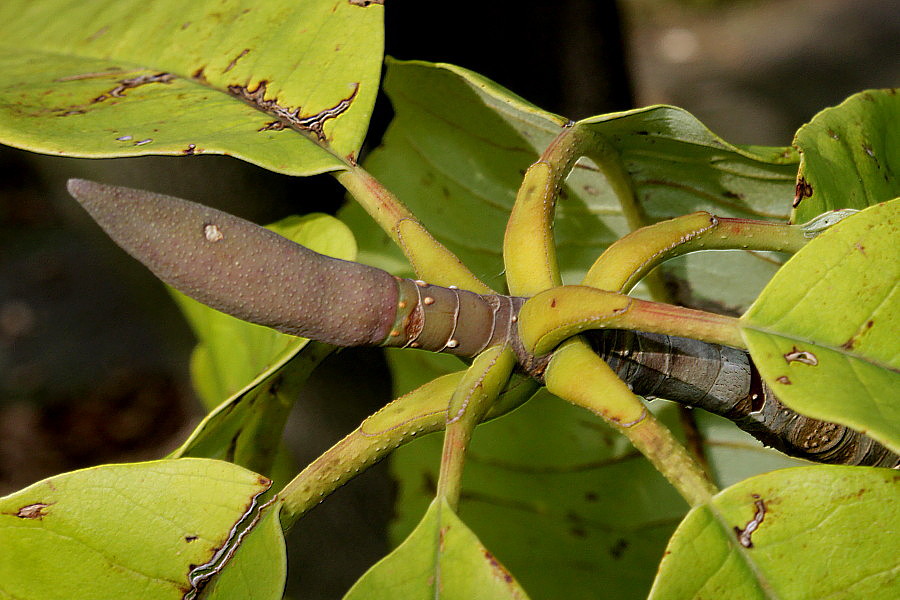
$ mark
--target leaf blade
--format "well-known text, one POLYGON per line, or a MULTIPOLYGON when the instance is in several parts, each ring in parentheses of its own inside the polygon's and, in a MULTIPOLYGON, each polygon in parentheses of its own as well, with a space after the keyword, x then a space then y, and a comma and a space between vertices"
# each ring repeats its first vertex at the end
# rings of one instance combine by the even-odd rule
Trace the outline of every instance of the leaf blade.
POLYGON ((865 432, 897 452, 900 447, 900 407, 896 401, 896 390, 900 388, 900 355, 897 351, 895 336, 900 322, 900 272, 895 249, 897 223, 900 216, 900 199, 867 208, 822 233, 788 262, 741 319, 742 332, 760 372, 779 397, 791 408, 819 419, 841 423, 865 432))
POLYGON ((0 556, 0 590, 16 598, 41 600, 107 597, 180 598, 190 590, 189 573, 196 565, 205 564, 228 539, 233 528, 257 505, 256 499, 270 487, 271 481, 230 463, 200 459, 179 459, 120 465, 108 465, 57 475, 0 499, 0 534, 4 551, 0 556))
POLYGON ((64 0, 36 2, 5 2, 1 8, 0 68, 12 79, 0 88, 0 139, 11 145, 42 152, 91 157, 160 154, 177 155, 207 153, 229 154, 279 172, 302 176, 345 168, 347 157, 358 153, 368 125, 380 75, 382 6, 360 7, 336 0, 313 2, 234 3, 225 9, 214 11, 210 3, 195 2, 187 10, 182 3, 166 0, 149 5, 131 0, 83 3, 64 0), (316 131, 299 123, 320 114, 327 144, 318 144, 316 131), (263 128, 280 116, 296 129, 274 130, 263 128), (256 107, 241 99, 257 92, 256 107))
POLYGON ((892 529, 900 516, 897 500, 900 494, 895 472, 889 469, 815 466, 781 470, 750 478, 717 494, 710 505, 694 508, 680 525, 670 544, 649 598, 681 599, 703 597, 754 598, 889 598, 896 587, 898 564, 898 544, 892 529), (803 577, 797 577, 798 569, 802 569, 803 577))

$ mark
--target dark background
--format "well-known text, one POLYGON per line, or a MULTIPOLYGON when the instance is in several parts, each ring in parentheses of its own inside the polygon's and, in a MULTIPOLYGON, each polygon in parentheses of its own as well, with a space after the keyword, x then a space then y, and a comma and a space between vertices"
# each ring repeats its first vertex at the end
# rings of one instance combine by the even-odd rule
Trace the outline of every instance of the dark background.
MULTIPOLYGON (((209 204, 261 223, 295 213, 336 210, 343 198, 342 189, 327 176, 305 179, 288 178, 225 157, 149 158, 86 161, 40 156, 3 147, 0 151, 0 495, 56 473, 101 463, 158 458, 181 442, 201 415, 186 374, 192 336, 156 279, 117 249, 63 192, 66 178, 76 176, 170 193, 209 204)), ((543 108, 574 119, 654 103, 682 105, 731 143, 789 145, 794 130, 822 109, 863 88, 895 86, 900 78, 900 2, 889 0, 621 0, 577 0, 498 2, 462 0, 446 3, 387 0, 387 53, 395 57, 455 63, 482 73, 543 108)), ((289 541, 293 595, 310 599, 339 597, 365 569, 389 550, 383 531, 391 513, 393 485, 382 464, 343 489, 294 528, 289 541)), ((378 351, 347 350, 329 359, 315 375, 292 416, 287 438, 301 465, 307 463, 390 398, 390 381, 378 351)), ((372 125, 369 143, 375 143, 391 118, 389 103, 380 100, 372 125)))

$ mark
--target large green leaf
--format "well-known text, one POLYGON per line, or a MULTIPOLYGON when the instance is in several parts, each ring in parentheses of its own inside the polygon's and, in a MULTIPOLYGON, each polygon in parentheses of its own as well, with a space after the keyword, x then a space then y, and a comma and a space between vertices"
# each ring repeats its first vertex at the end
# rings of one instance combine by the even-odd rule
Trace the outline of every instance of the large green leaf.
POLYGON ((6 0, 0 4, 0 69, 5 75, 0 87, 0 142, 39 152, 85 157, 107 157, 152 154, 185 155, 205 153, 229 154, 282 173, 305 175, 344 168, 346 157, 357 154, 365 134, 378 87, 382 56, 382 6, 377 2, 364 5, 343 0, 276 0, 260 3, 247 0, 228 2, 161 0, 149 3, 138 0, 6 0))
MULTIPOLYGON (((242 321, 208 307, 172 289, 173 295, 199 339, 192 357, 192 374, 195 387, 207 407, 213 409, 182 446, 173 453, 172 457, 193 456, 222 459, 239 464, 260 473, 270 474, 277 455, 279 464, 288 466, 289 460, 282 450, 278 455, 283 426, 293 403, 311 371, 332 349, 328 346, 242 321)), ((267 227, 283 236, 317 252, 346 260, 356 258, 356 244, 352 234, 344 224, 329 215, 311 214, 301 217, 290 217, 267 227)), ((280 482, 284 473, 271 475, 280 482)))
POLYGON ((671 539, 650 599, 669 600, 706 598, 819 600, 823 598, 881 600, 894 599, 900 586, 900 540, 895 532, 900 519, 900 487, 896 471, 886 469, 819 466, 783 470, 750 478, 716 495, 710 504, 693 508, 671 539))
POLYGON ((791 408, 817 418, 840 423, 868 433, 894 450, 900 452, 900 354, 896 335, 900 328, 900 263, 897 250, 900 221, 900 198, 867 209, 840 222, 814 239, 788 262, 770 283, 741 321, 743 333, 754 360, 763 376, 782 400, 791 408))
POLYGON ((423 598, 447 600, 526 600, 527 596, 512 576, 466 526, 443 500, 435 499, 422 520, 404 543, 368 571, 345 596, 345 600, 389 600, 423 598))
POLYGON ((796 192, 793 222, 803 223, 829 210, 848 208, 860 209, 900 196, 900 126, 900 96, 895 89, 885 90, 868 90, 850 97, 838 106, 823 110, 797 132, 794 143, 802 154, 796 192))
MULTIPOLYGON (((247 533, 254 530, 261 514, 260 496, 272 485, 268 479, 230 463, 201 459, 184 459, 120 465, 108 465, 58 475, 0 499, 0 597, 18 600, 70 600, 107 598, 182 599, 197 591, 191 580, 202 581, 201 573, 231 568, 230 549, 239 548, 247 533)), ((283 550, 278 558, 279 531, 267 531, 269 574, 283 583, 285 569, 283 550)))
MULTIPOLYGON (((381 145, 366 162, 366 167, 397 194, 438 239, 456 253, 481 279, 497 289, 504 289, 501 250, 504 227, 523 173, 564 126, 567 120, 539 109, 501 87, 469 71, 451 65, 389 61, 384 86, 397 113, 381 145)), ((726 216, 787 219, 793 193, 797 156, 788 148, 737 147, 723 142, 686 111, 668 106, 657 106, 586 119, 583 123, 603 135, 618 153, 634 185, 640 206, 651 222, 702 209, 726 216)), ((583 159, 568 179, 558 210, 555 233, 564 280, 575 284, 604 248, 630 230, 619 202, 594 164, 583 159)), ((742 252, 716 252, 712 258, 691 256, 672 263, 668 271, 685 280, 699 299, 713 300, 731 307, 746 307, 777 268, 773 260, 742 252), (734 285, 734 273, 741 273, 741 285, 734 285)), ((369 234, 361 237, 361 260, 381 258, 388 267, 404 264, 383 236, 371 235, 360 209, 350 205, 344 214, 356 231, 369 234)))

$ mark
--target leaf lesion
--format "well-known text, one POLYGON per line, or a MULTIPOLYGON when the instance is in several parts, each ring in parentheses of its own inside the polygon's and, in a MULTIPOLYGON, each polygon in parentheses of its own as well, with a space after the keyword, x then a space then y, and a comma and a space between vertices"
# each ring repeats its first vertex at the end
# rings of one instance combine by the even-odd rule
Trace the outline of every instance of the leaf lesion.
POLYGON ((360 86, 359 82, 354 83, 352 92, 332 106, 324 109, 312 115, 302 116, 300 112, 302 107, 292 107, 280 105, 275 99, 266 99, 269 82, 265 80, 261 80, 251 89, 250 85, 244 85, 234 84, 227 87, 227 92, 276 118, 261 127, 258 131, 278 131, 289 128, 308 134, 312 133, 321 144, 327 142, 327 137, 324 131, 324 126, 326 122, 339 116, 348 110, 359 92, 360 86))

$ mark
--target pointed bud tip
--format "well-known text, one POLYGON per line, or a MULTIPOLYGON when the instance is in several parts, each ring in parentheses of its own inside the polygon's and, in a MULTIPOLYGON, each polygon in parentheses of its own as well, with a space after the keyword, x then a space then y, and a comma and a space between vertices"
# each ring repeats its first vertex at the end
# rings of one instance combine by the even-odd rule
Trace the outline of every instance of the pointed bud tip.
POLYGON ((80 202, 92 191, 96 191, 100 184, 88 180, 72 178, 67 181, 67 190, 74 198, 80 202))

